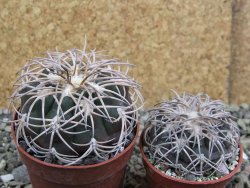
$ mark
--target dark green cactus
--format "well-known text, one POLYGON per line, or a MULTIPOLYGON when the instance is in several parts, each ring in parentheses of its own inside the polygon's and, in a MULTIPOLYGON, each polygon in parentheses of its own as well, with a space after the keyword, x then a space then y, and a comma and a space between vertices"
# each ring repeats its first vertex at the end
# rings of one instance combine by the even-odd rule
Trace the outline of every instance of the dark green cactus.
POLYGON ((114 156, 123 150, 131 140, 135 131, 136 124, 138 116, 137 112, 142 106, 143 100, 139 90, 138 84, 127 75, 130 64, 118 62, 115 59, 107 60, 100 59, 102 57, 93 51, 87 53, 83 50, 73 49, 66 52, 49 52, 46 58, 36 58, 27 63, 19 73, 16 84, 16 88, 11 98, 11 102, 17 114, 16 133, 18 141, 25 141, 29 150, 37 157, 43 160, 49 156, 57 159, 58 163, 69 165, 80 164, 84 163, 84 159, 90 156, 103 160, 107 159, 114 156), (122 67, 127 67, 127 72, 121 71, 122 67))
POLYGON ((148 148, 150 157, 154 164, 166 168, 170 168, 178 175, 183 178, 191 180, 197 180, 197 178, 201 178, 215 176, 219 177, 229 173, 232 163, 236 161, 239 156, 239 133, 237 125, 234 121, 230 113, 226 111, 223 102, 216 100, 211 100, 206 94, 191 95, 185 94, 181 97, 176 93, 176 97, 169 101, 162 102, 154 108, 149 111, 149 116, 146 122, 146 128, 144 134, 144 143, 148 148))

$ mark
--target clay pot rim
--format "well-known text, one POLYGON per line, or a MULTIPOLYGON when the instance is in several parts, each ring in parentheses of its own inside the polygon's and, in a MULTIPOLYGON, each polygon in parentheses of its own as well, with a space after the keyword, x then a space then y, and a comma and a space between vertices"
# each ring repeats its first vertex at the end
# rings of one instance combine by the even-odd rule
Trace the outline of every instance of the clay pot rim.
POLYGON ((118 154, 114 157, 105 161, 95 164, 90 165, 74 166, 69 166, 54 164, 49 163, 42 161, 27 153, 21 146, 17 145, 17 142, 14 129, 14 123, 11 124, 11 134, 14 140, 15 144, 19 151, 20 152, 32 161, 33 161, 40 164, 45 166, 50 167, 61 169, 89 169, 94 168, 105 165, 112 162, 116 160, 126 153, 133 147, 134 147, 136 141, 139 134, 140 129, 140 125, 138 121, 136 124, 136 133, 132 141, 122 152, 118 154))
POLYGON ((225 181, 226 180, 232 178, 233 175, 237 172, 241 165, 243 160, 243 148, 241 143, 239 143, 240 150, 240 154, 238 163, 236 167, 235 167, 233 171, 232 171, 227 175, 220 178, 216 180, 201 181, 201 182, 196 181, 192 181, 181 179, 175 178, 171 176, 166 175, 157 169, 154 165, 150 163, 144 152, 143 147, 142 141, 144 136, 144 131, 143 131, 140 137, 139 144, 140 152, 144 161, 155 173, 163 177, 164 178, 174 181, 186 184, 201 185, 210 184, 214 184, 225 181))

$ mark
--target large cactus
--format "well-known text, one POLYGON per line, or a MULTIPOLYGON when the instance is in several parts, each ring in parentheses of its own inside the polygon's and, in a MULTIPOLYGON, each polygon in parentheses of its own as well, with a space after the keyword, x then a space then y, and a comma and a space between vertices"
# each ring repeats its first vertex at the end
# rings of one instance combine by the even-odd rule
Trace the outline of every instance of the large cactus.
POLYGON ((139 91, 139 85, 127 75, 131 64, 119 62, 115 59, 104 59, 100 53, 93 51, 87 52, 84 50, 75 49, 64 52, 48 52, 47 57, 31 59, 20 71, 15 86, 15 90, 11 98, 11 103, 17 115, 16 122, 16 136, 19 143, 25 143, 27 151, 31 153, 42 160, 53 159, 53 163, 69 165, 85 164, 87 159, 92 158, 97 159, 93 163, 111 158, 124 149, 130 142, 134 136, 137 119, 138 118, 137 111, 142 107, 143 101, 142 97, 139 91))
POLYGON ((219 177, 229 173, 232 166, 236 162, 239 155, 239 132, 237 126, 229 112, 226 111, 225 106, 220 100, 211 100, 209 96, 202 94, 194 95, 184 94, 180 96, 177 94, 172 100, 163 102, 155 106, 153 109, 149 110, 149 116, 146 122, 146 128, 144 134, 144 143, 148 148, 149 156, 154 164, 160 168, 170 169, 181 178, 192 180, 196 180, 208 177, 219 177))

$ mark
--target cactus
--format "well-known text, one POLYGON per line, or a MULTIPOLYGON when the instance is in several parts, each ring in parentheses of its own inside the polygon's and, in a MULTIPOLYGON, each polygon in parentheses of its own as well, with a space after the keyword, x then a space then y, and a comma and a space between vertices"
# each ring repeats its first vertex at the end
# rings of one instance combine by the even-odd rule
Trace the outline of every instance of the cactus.
POLYGON ((148 111, 149 115, 146 123, 146 127, 144 133, 144 146, 146 146, 149 158, 152 163, 160 169, 170 169, 181 178, 192 180, 205 179, 208 177, 220 177, 229 173, 239 156, 239 131, 234 119, 226 109, 226 108, 222 101, 216 100, 211 100, 209 96, 205 94, 192 95, 188 94, 179 95, 176 93, 175 97, 171 100, 160 103, 148 111))
POLYGON ((138 84, 131 78, 127 74, 132 65, 128 63, 119 62, 115 59, 105 59, 104 56, 94 50, 87 53, 85 47, 83 50, 75 49, 69 50, 65 52, 47 52, 47 57, 31 59, 18 73, 18 77, 15 85, 15 89, 11 97, 11 104, 16 114, 15 126, 17 142, 21 145, 25 144, 26 150, 41 160, 49 160, 55 163, 66 165, 76 165, 83 164, 90 158, 94 158, 98 159, 94 163, 109 159, 122 151, 130 142, 134 137, 138 115, 138 110, 143 106, 143 99, 140 93, 138 84))

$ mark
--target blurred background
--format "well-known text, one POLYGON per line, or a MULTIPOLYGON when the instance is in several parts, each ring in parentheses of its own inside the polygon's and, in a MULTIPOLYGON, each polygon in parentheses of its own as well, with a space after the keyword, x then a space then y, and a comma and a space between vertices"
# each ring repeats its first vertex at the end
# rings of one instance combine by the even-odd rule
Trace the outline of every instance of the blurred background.
POLYGON ((66 50, 72 48, 83 48, 85 33, 88 41, 87 49, 105 50, 105 53, 122 61, 128 61, 136 66, 130 74, 141 84, 147 107, 171 96, 170 88, 180 92, 186 91, 191 93, 206 92, 213 98, 218 98, 233 104, 250 103, 250 0, 195 0, 191 1, 177 0, 92 0, 0 0, 0 107, 7 107, 8 101, 17 72, 25 63, 27 59, 43 56, 47 50, 66 50))

